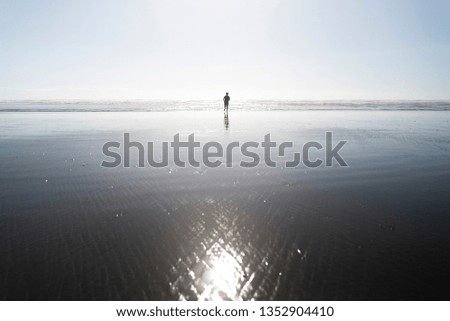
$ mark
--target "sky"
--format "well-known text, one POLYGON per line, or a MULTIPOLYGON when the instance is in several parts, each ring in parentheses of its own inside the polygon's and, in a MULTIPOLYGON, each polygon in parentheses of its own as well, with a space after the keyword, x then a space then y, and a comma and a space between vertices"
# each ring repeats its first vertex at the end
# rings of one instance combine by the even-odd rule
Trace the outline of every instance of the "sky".
POLYGON ((446 0, 341 0, 230 0, 224 1, 202 0, 104 0, 50 1, 0 0, 0 100, 22 100, 45 99, 65 100, 182 99, 220 99, 227 90, 232 97, 243 99, 293 99, 300 100, 359 99, 450 99, 450 1, 446 0))

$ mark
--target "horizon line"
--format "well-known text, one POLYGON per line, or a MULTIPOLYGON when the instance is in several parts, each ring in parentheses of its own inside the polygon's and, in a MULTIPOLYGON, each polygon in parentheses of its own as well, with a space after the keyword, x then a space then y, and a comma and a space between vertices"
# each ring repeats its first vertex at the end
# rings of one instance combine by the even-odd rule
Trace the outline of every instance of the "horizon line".
MULTIPOLYGON (((164 101, 213 101, 217 100, 221 102, 221 98, 210 99, 212 98, 198 98, 194 99, 190 98, 185 99, 177 98, 179 99, 169 98, 144 98, 102 99, 94 98, 96 99, 82 98, 51 98, 47 99, 41 98, 35 99, 0 99, 0 104, 4 103, 27 102, 101 102, 141 102, 164 101)), ((269 101, 281 101, 304 102, 450 102, 450 98, 417 99, 410 98, 406 99, 402 98, 396 98, 378 99, 374 98, 368 99, 363 99, 359 98, 355 99, 350 98, 346 99, 338 98, 340 99, 306 99, 284 98, 267 98, 263 99, 247 98, 239 98, 232 101, 258 101, 262 102, 269 101)))

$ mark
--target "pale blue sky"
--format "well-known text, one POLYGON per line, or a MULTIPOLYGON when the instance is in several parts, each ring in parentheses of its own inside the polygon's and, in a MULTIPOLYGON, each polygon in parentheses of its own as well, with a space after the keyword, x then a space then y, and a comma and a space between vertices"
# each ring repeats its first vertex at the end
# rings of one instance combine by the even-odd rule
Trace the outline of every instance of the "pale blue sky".
POLYGON ((376 1, 294 0, 290 1, 240 0, 214 1, 210 0, 192 1, 107 0, 47 1, 0 0, 0 99, 208 99, 221 97, 226 90, 235 98, 288 99, 450 99, 450 1, 380 0, 376 1))

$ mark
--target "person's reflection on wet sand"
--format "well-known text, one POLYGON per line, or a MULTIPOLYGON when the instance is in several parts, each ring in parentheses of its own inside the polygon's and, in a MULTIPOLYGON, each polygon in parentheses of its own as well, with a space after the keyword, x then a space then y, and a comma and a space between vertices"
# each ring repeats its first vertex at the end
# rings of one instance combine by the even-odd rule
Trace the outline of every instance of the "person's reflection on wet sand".
POLYGON ((224 115, 224 125, 226 130, 230 129, 229 128, 229 120, 228 113, 227 111, 224 115))

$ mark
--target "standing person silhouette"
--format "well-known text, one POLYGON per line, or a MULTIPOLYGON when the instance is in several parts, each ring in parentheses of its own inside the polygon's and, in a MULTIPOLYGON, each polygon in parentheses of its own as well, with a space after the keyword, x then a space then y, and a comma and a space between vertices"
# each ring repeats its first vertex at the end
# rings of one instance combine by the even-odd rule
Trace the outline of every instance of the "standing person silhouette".
POLYGON ((230 95, 229 97, 228 92, 226 92, 226 94, 223 99, 224 103, 224 112, 228 113, 228 108, 230 99, 230 95))

